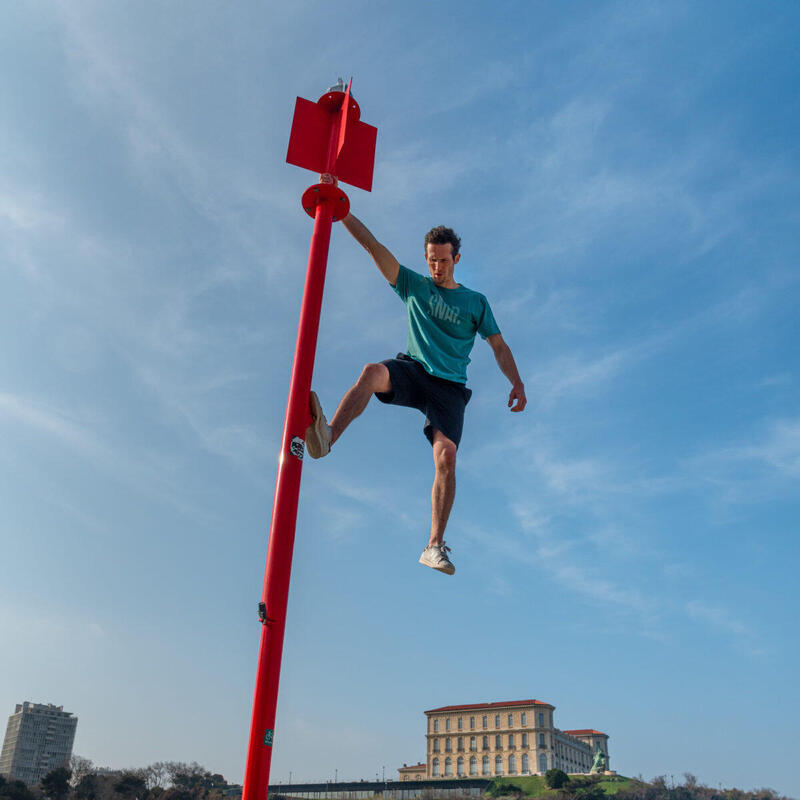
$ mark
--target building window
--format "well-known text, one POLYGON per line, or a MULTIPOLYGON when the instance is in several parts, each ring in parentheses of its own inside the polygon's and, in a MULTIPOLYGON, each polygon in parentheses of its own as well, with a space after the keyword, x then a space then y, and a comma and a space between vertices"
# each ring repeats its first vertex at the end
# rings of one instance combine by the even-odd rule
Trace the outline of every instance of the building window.
POLYGON ((457 719, 457 728, 459 731, 462 730, 462 717, 459 716, 457 719))
POLYGON ((544 754, 539 754, 539 772, 543 774, 548 770, 547 762, 547 756, 544 754))
POLYGON ((540 733, 539 736, 539 746, 544 748, 545 744, 545 737, 544 733, 540 733))
POLYGON ((503 775, 503 765, 502 758, 499 754, 495 758, 495 775, 503 775))
POLYGON ((438 758, 434 758, 432 764, 432 773, 433 777, 438 777, 440 773, 439 760, 438 758))
POLYGON ((501 737, 500 735, 496 735, 495 740, 495 749, 498 750, 502 749, 501 737))
POLYGON ((433 752, 439 752, 440 748, 438 739, 434 739, 433 742, 433 752))
POLYGON ((508 763, 508 773, 511 775, 516 774, 516 762, 515 757, 513 754, 509 756, 508 763))
POLYGON ((539 727, 544 727, 544 713, 539 711, 538 716, 538 723, 539 727))
POLYGON ((445 760, 445 776, 452 776, 452 759, 448 756, 445 760))
POLYGON ((509 728, 513 727, 513 714, 508 714, 508 726, 509 728))
POLYGON ((527 754, 523 754, 522 759, 522 774, 529 774, 529 758, 527 754))
POLYGON ((482 749, 484 750, 488 750, 489 748, 489 737, 487 736, 483 736, 482 743, 482 749))
POLYGON ((470 718, 470 730, 474 730, 475 728, 475 718, 476 717, 472 716, 470 718))
POLYGON ((471 735, 470 740, 470 751, 474 751, 473 752, 477 750, 476 737, 471 735))
POLYGON ((521 727, 525 727, 527 723, 526 718, 526 712, 521 712, 521 727))
POLYGON ((482 717, 482 726, 485 730, 488 726, 488 718, 485 714, 482 717))
POLYGON ((434 718, 433 723, 433 732, 438 732, 439 728, 439 720, 434 718))
POLYGON ((448 752, 452 752, 452 746, 450 737, 447 737, 445 741, 445 751, 448 752))
POLYGON ((514 734, 509 734, 508 739, 508 745, 510 749, 515 747, 514 738, 514 734))
POLYGON ((457 764, 457 777, 465 777, 464 764, 464 757, 458 757, 457 764))
POLYGON ((500 726, 500 715, 498 714, 496 715, 495 716, 495 723, 494 721, 495 728, 499 728, 500 726))
POLYGON ((445 729, 446 731, 450 731, 451 726, 451 722, 450 718, 447 718, 445 721, 445 729))
POLYGON ((475 756, 471 756, 469 764, 469 772, 470 776, 475 776, 478 774, 477 759, 475 756))
POLYGON ((524 732, 521 736, 521 745, 524 749, 528 747, 528 734, 524 732))
POLYGON ((459 752, 463 752, 464 750, 463 737, 459 736, 457 740, 457 748, 459 752))
POLYGON ((490 775, 490 761, 488 756, 484 756, 482 760, 482 775, 490 775))

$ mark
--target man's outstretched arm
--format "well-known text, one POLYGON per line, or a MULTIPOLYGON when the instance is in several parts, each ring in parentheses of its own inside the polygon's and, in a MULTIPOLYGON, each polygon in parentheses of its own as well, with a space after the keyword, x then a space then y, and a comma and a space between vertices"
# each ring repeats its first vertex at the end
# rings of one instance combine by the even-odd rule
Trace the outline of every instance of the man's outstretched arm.
POLYGON ((500 333, 487 337, 487 341, 493 350, 499 368, 512 384, 512 388, 509 396, 508 405, 512 412, 520 412, 525 408, 527 401, 523 383, 518 372, 512 352, 500 333))
MULTIPOLYGON (((388 249, 378 241, 365 225, 352 214, 348 214, 342 221, 344 226, 356 240, 366 249, 381 272, 392 286, 396 285, 399 272, 399 263, 388 249)), ((337 181, 332 175, 325 173, 320 176, 320 182, 337 185, 337 181)))
POLYGON ((341 222, 350 233, 368 252, 380 271, 392 286, 396 286, 400 265, 394 256, 385 246, 381 244, 360 220, 350 213, 341 222))

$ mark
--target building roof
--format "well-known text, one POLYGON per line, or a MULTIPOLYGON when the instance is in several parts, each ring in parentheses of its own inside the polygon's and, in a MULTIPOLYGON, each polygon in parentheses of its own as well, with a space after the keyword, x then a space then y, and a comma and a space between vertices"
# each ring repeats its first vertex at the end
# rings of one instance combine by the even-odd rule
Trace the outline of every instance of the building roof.
POLYGON ((404 765, 400 768, 398 768, 398 771, 409 770, 413 770, 423 768, 421 769, 426 769, 427 767, 426 763, 422 762, 414 765, 404 765))
POLYGON ((565 730, 564 732, 570 735, 576 736, 577 735, 593 735, 608 736, 608 735, 599 731, 592 729, 578 729, 576 730, 565 730))
POLYGON ((507 707, 511 707, 535 705, 553 709, 556 707, 542 701, 532 699, 530 700, 524 700, 500 702, 482 703, 462 705, 455 705, 436 708, 423 712, 427 714, 437 712, 477 709, 495 709, 507 707))

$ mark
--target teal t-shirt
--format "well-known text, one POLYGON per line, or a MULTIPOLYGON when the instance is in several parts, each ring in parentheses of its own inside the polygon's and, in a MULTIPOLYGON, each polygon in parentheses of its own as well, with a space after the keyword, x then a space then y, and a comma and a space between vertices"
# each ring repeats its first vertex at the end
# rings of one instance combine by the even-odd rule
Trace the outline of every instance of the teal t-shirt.
POLYGON ((394 290, 404 302, 407 308, 409 325, 407 351, 409 356, 420 362, 430 374, 459 383, 467 383, 466 369, 477 332, 484 338, 500 332, 486 297, 462 285, 453 289, 439 288, 429 276, 424 276, 401 265, 394 290))

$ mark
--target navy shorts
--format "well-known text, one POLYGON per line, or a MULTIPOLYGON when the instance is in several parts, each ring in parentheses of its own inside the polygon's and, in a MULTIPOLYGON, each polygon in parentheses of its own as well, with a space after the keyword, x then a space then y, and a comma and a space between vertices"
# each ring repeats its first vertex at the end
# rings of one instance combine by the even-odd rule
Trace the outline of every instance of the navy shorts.
POLYGON ((399 353, 396 358, 381 361, 389 369, 392 391, 374 394, 383 403, 415 408, 425 414, 424 434, 433 445, 433 430, 439 430, 458 446, 462 435, 465 408, 472 394, 471 390, 462 384, 430 375, 421 364, 405 354, 399 353))

